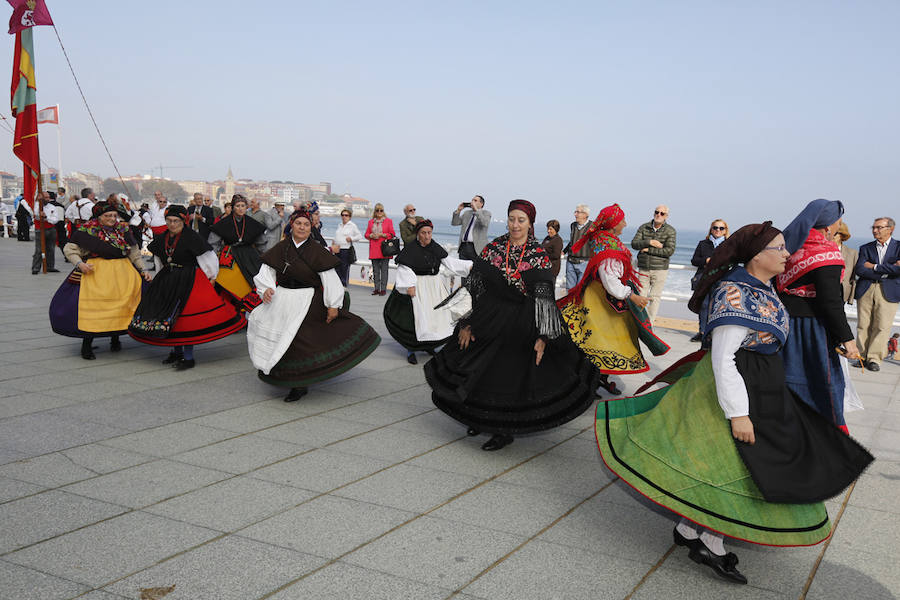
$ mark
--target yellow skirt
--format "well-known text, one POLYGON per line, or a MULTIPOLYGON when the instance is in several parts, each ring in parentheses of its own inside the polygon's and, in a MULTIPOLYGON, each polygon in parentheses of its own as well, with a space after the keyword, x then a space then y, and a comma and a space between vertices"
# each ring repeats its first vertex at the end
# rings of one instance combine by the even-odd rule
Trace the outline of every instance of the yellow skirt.
POLYGON ((216 282, 223 288, 238 299, 243 298, 252 291, 248 283, 237 264, 235 260, 230 267, 220 266, 216 282))
POLYGON ((98 333, 127 330, 129 324, 139 303, 141 295, 141 277, 127 258, 109 259, 92 258, 85 261, 94 268, 92 273, 82 275, 80 282, 80 289, 78 301, 78 329, 87 332, 94 332, 98 333))
POLYGON ((562 308, 562 315, 567 325, 571 339, 588 357, 601 372, 608 374, 628 374, 645 372, 650 369, 642 354, 638 344, 638 325, 630 312, 617 313, 607 300, 605 290, 600 282, 594 280, 585 288, 582 304, 571 302, 562 308))

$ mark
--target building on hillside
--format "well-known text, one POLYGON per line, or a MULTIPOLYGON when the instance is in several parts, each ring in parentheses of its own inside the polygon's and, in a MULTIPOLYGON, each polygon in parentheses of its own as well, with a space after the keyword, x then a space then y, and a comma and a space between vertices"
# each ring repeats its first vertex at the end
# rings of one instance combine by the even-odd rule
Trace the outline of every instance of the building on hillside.
POLYGON ((0 170, 0 196, 4 199, 12 199, 24 192, 24 180, 22 176, 0 170))
POLYGON ((67 183, 72 188, 67 190, 71 193, 80 193, 83 188, 88 187, 92 189, 97 197, 101 199, 104 195, 103 184, 103 178, 94 174, 74 171, 70 175, 65 178, 67 183))

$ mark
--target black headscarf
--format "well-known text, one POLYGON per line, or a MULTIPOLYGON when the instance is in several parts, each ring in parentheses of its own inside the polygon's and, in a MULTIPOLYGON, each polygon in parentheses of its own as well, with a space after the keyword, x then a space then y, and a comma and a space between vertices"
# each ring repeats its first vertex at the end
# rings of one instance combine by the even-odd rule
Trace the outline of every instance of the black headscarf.
POLYGON ((700 312, 704 297, 712 290, 713 286, 738 264, 747 264, 751 259, 762 251, 782 231, 773 227, 771 220, 760 224, 750 224, 742 227, 733 233, 715 249, 704 270, 703 276, 698 283, 695 291, 688 304, 689 309, 696 313, 700 312))

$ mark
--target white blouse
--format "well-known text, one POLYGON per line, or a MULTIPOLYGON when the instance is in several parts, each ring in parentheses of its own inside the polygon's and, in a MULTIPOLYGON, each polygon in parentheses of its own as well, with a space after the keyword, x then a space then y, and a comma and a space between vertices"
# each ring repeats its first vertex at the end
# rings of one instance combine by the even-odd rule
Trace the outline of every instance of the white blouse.
MULTIPOLYGON (((345 290, 341 282, 339 277, 334 269, 330 269, 319 273, 319 277, 323 287, 323 297, 324 305, 328 308, 342 308, 345 290)), ((254 278, 254 282, 261 298, 267 289, 273 289, 274 293, 278 294, 275 269, 263 263, 259 272, 254 278)), ((298 248, 308 241, 308 238, 299 244, 294 242, 295 247, 298 248)))
POLYGON ((621 260, 612 258, 608 258, 600 262, 598 269, 598 275, 603 286, 609 294, 618 299, 623 300, 629 297, 632 293, 632 289, 621 282, 621 278, 624 274, 624 266, 621 260))
POLYGON ((353 242, 360 242, 365 241, 356 224, 349 220, 346 224, 342 223, 338 225, 334 237, 334 244, 338 245, 341 249, 349 249, 353 243, 346 240, 346 238, 350 236, 353 242))
POLYGON ((713 328, 712 335, 711 362, 714 375, 718 400, 726 418, 730 419, 736 417, 749 415, 749 399, 745 383, 736 366, 735 359, 735 354, 740 348, 744 340, 751 332, 749 328, 737 325, 723 325, 713 328))

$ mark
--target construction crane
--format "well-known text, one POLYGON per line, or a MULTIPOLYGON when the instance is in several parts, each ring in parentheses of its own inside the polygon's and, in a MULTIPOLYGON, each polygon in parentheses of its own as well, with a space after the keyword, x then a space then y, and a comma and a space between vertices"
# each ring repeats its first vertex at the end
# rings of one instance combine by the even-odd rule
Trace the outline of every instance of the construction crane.
POLYGON ((159 171, 159 176, 162 180, 163 176, 164 169, 184 169, 195 168, 192 166, 165 166, 161 164, 151 168, 150 171, 151 177, 154 171, 158 169, 159 171))

